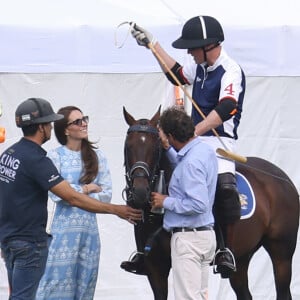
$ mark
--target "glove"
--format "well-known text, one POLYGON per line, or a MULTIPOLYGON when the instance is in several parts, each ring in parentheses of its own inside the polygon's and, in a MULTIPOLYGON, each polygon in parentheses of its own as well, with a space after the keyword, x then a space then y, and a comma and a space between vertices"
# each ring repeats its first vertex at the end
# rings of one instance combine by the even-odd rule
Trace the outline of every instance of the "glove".
POLYGON ((143 46, 149 48, 148 45, 150 42, 153 46, 155 45, 157 41, 156 38, 154 38, 152 34, 141 27, 135 24, 134 24, 131 31, 132 36, 136 39, 138 45, 143 46))

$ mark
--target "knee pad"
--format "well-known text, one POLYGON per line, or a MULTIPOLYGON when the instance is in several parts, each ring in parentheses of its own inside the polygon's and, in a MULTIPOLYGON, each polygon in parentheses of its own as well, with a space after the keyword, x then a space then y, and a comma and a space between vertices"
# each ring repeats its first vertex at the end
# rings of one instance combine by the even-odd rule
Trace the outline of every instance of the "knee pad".
POLYGON ((239 198, 239 194, 237 190, 235 176, 231 173, 223 173, 218 175, 218 177, 214 207, 214 212, 215 216, 220 223, 232 223, 236 221, 240 218, 240 212, 241 206, 239 198))

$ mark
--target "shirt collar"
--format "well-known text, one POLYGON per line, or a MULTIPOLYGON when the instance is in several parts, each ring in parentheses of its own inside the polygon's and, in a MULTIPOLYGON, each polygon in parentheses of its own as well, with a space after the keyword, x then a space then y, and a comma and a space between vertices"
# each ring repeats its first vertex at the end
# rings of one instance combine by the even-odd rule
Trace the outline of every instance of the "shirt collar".
POLYGON ((198 137, 197 137, 193 139, 189 142, 182 148, 178 151, 177 156, 180 160, 185 156, 194 145, 201 143, 201 139, 198 137))
POLYGON ((212 66, 207 66, 207 71, 210 72, 214 70, 220 65, 222 60, 223 60, 226 55, 227 57, 226 51, 222 48, 224 47, 221 47, 221 51, 219 56, 215 62, 212 66))

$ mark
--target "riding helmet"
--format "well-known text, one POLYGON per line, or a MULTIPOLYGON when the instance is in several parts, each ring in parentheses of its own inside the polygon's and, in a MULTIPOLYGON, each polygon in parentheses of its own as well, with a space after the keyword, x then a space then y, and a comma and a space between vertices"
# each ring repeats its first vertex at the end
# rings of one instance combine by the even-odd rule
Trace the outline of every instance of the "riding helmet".
POLYGON ((173 47, 179 49, 190 49, 201 48, 206 46, 210 44, 216 44, 221 43, 224 39, 224 35, 223 30, 219 22, 214 18, 210 16, 198 16, 192 18, 185 23, 183 27, 181 37, 174 41, 172 44, 173 47))
POLYGON ((41 98, 29 98, 21 103, 17 108, 15 114, 15 118, 17 127, 23 127, 28 126, 34 124, 48 123, 56 121, 62 119, 64 115, 54 113, 51 105, 48 101, 41 98))

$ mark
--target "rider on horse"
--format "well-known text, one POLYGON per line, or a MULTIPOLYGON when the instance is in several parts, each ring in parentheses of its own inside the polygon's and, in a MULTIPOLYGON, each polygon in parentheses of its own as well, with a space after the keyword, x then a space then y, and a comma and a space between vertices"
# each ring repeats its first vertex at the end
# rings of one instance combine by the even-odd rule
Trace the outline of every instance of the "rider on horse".
MULTIPOLYGON (((166 76, 173 84, 177 84, 168 70, 172 71, 182 85, 193 85, 193 98, 205 116, 204 119, 193 105, 192 116, 195 126, 195 134, 201 136, 202 140, 216 149, 222 147, 230 151, 234 150, 237 138, 237 130, 240 120, 245 90, 245 76, 240 66, 228 56, 222 46, 224 39, 223 29, 220 24, 215 18, 208 16, 196 16, 187 21, 183 27, 182 36, 172 43, 173 48, 184 49, 194 58, 194 62, 185 65, 181 65, 167 54, 151 33, 136 25, 133 26, 132 34, 139 45, 149 48, 149 43, 165 64, 159 63, 166 76), (219 136, 215 136, 211 129, 215 129, 219 136)), ((235 171, 235 162, 218 156, 219 165, 216 198, 214 210, 217 226, 216 230, 221 251, 215 258, 215 262, 218 266, 217 270, 224 277, 228 277, 231 270, 235 270, 235 263, 232 252, 224 245, 221 231, 217 229, 221 227, 225 237, 225 242, 230 248, 231 236, 225 234, 240 217, 240 206, 239 197, 236 186, 235 171)), ((139 269, 139 264, 143 255, 137 255, 132 262, 124 262, 122 266, 139 269)))

